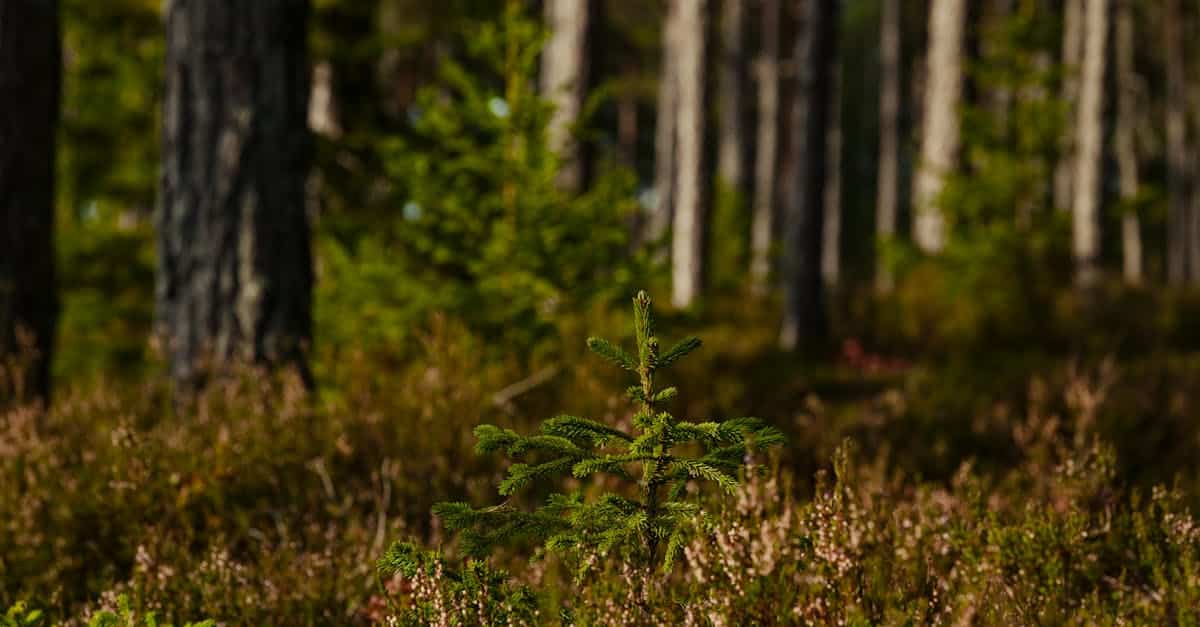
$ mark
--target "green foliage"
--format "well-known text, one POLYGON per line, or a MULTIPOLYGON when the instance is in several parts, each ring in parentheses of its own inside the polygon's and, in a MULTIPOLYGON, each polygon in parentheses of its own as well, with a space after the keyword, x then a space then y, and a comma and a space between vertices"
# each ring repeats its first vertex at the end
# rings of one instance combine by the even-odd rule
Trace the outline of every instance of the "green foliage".
POLYGON ((79 219, 67 217, 59 227, 56 243, 59 262, 58 277, 62 294, 58 344, 54 365, 56 376, 80 383, 92 377, 132 377, 144 373, 147 362, 147 345, 153 323, 155 262, 152 227, 148 221, 116 211, 103 204, 96 204, 79 219))
POLYGON ((627 251, 626 215, 634 209, 632 176, 622 170, 605 167, 583 192, 564 191, 556 181, 561 159, 547 147, 546 130, 552 107, 536 91, 537 59, 545 36, 541 26, 524 14, 523 3, 510 1, 502 19, 477 25, 467 34, 465 60, 450 55, 439 60, 438 82, 420 91, 410 112, 411 126, 403 136, 392 136, 381 142, 382 160, 394 188, 390 198, 399 214, 394 222, 356 241, 348 237, 323 247, 332 251, 331 280, 321 289, 331 315, 320 319, 330 340, 370 337, 380 328, 405 328, 396 318, 419 321, 435 309, 449 311, 485 333, 526 342, 549 335, 563 308, 623 289, 626 275, 619 266, 627 251), (376 318, 394 302, 405 307, 386 319, 376 318), (358 258, 369 272, 358 273, 358 258))
POLYGON ((537 613, 537 600, 529 587, 511 584, 507 572, 490 568, 484 561, 468 560, 457 571, 437 552, 423 550, 410 543, 396 542, 377 563, 377 572, 392 611, 389 624, 412 625, 456 625, 533 624, 537 613), (387 583, 398 579, 408 593, 393 594, 387 583))
POLYGON ((653 566, 661 556, 663 572, 670 572, 698 519, 705 517, 697 496, 687 488, 694 483, 713 483, 727 493, 737 489, 738 473, 750 448, 769 447, 783 442, 781 433, 753 418, 697 423, 678 419, 659 407, 675 395, 675 388, 657 389, 655 381, 661 371, 701 346, 697 338, 688 338, 661 353, 649 297, 643 290, 633 300, 637 358, 610 341, 594 337, 587 340, 590 350, 636 376, 638 384, 630 388, 627 396, 638 405, 629 431, 584 418, 563 415, 544 421, 538 434, 523 436, 514 431, 484 424, 475 429, 478 453, 501 452, 521 462, 512 464, 498 491, 510 497, 536 483, 568 476, 578 480, 610 478, 628 489, 604 492, 589 500, 582 492, 552 493, 544 505, 529 513, 507 503, 478 510, 463 502, 441 503, 433 510, 451 530, 460 531, 463 548, 469 555, 484 555, 497 546, 527 539, 542 541, 547 550, 581 559, 590 555, 616 553, 631 562, 653 566))
POLYGON ((980 22, 980 57, 966 69, 983 96, 973 100, 961 110, 964 166, 952 173, 938 202, 949 231, 945 249, 935 256, 923 257, 895 242, 881 254, 900 271, 896 318, 881 322, 892 334, 915 345, 967 352, 989 343, 1037 342, 1048 330, 1048 311, 1053 309, 1056 296, 1070 286, 1069 214, 1053 206, 1054 175, 1064 133, 1070 129, 1068 104, 1059 97, 1062 68, 1046 61, 1060 43, 1054 15, 1047 6, 1027 0, 1015 2, 1011 13, 992 15, 980 22))
MULTIPOLYGON (((95 613, 88 622, 88 627, 173 627, 169 624, 159 623, 153 611, 140 618, 132 608, 127 595, 120 595, 117 600, 117 611, 105 610, 95 613)), ((199 622, 188 622, 182 627, 215 627, 216 623, 210 619, 199 622)))
POLYGON ((22 602, 18 602, 7 609, 3 615, 0 615, 0 627, 34 627, 43 623, 44 614, 40 610, 30 609, 26 603, 22 602))

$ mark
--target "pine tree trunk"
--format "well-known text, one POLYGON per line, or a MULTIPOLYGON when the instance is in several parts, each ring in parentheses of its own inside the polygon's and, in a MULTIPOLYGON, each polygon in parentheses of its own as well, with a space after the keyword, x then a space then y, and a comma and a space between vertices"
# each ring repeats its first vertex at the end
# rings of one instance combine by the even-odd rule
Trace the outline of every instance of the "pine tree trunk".
POLYGON ((59 115, 61 60, 59 9, 57 0, 0 0, 0 99, 5 110, 0 116, 0 395, 10 391, 18 400, 49 399, 51 365, 58 308, 56 292, 54 242, 55 136, 59 115))
POLYGON ((960 117, 958 109, 962 98, 964 34, 966 11, 966 0, 932 0, 929 10, 929 34, 920 161, 914 184, 914 201, 913 238, 920 249, 928 253, 940 252, 945 244, 945 221, 938 203, 948 177, 957 166, 960 147, 960 117))
POLYGON ((743 189, 746 148, 742 95, 745 84, 745 53, 744 49, 745 17, 745 4, 743 0, 724 0, 720 27, 722 40, 721 45, 719 93, 720 130, 718 140, 718 177, 726 185, 739 192, 743 189))
POLYGON ((1192 257, 1197 255, 1189 233, 1192 221, 1192 198, 1194 181, 1188 144, 1187 121, 1187 84, 1179 0, 1165 0, 1163 20, 1166 51, 1166 132, 1168 179, 1168 234, 1168 281, 1174 285, 1182 285, 1200 278, 1191 274, 1192 257))
POLYGON ((828 123, 830 119, 830 94, 832 90, 838 26, 838 0, 805 0, 802 4, 803 24, 796 45, 797 86, 789 115, 790 151, 788 162, 795 171, 784 172, 786 183, 782 277, 784 288, 784 308, 779 345, 786 350, 812 351, 825 340, 827 331, 821 274, 824 198, 828 152, 826 148, 828 123))
POLYGON ((771 270, 771 251, 775 238, 778 159, 778 134, 780 130, 779 101, 779 68, 780 0, 763 0, 761 31, 761 53, 756 64, 757 86, 757 119, 754 196, 752 217, 750 279, 752 290, 759 294, 765 293, 771 270))
MULTIPOLYGON (((639 130, 639 105, 636 93, 631 87, 625 87, 617 97, 617 123, 618 149, 621 162, 632 170, 636 171, 637 161, 639 130)), ((625 73, 631 84, 636 75, 636 68, 628 68, 625 73)))
MULTIPOLYGON (((880 67, 880 133, 876 215, 876 232, 878 245, 886 248, 895 236, 899 196, 899 168, 901 85, 901 27, 900 0, 883 0, 881 10, 880 67)), ((878 291, 886 293, 892 289, 893 279, 890 267, 882 255, 878 255, 876 286, 878 291)))
POLYGON ((838 285, 840 277, 842 208, 841 203, 842 170, 841 166, 843 137, 841 104, 842 98, 842 66, 840 61, 834 61, 833 82, 830 98, 829 125, 827 131, 827 162, 823 206, 824 216, 821 273, 825 285, 832 288, 838 285))
MULTIPOLYGON (((1137 110, 1136 102, 1137 80, 1134 63, 1135 27, 1132 0, 1117 0, 1116 25, 1116 62, 1118 95, 1115 137, 1115 149, 1119 172, 1121 198, 1129 205, 1137 198, 1139 191, 1139 167, 1135 133, 1137 110)), ((1126 282, 1133 285, 1140 284, 1142 279, 1142 246, 1139 217, 1132 206, 1127 206, 1122 218, 1122 239, 1123 269, 1126 282)))
POLYGON ((1104 135, 1103 117, 1104 103, 1104 83, 1106 66, 1109 13, 1109 0, 1086 0, 1085 5, 1085 44, 1076 127, 1077 149, 1072 211, 1073 233, 1073 250, 1076 269, 1076 283, 1083 288, 1094 286, 1099 278, 1101 185, 1100 179, 1103 155, 1104 135))
POLYGON ((306 122, 309 92, 307 49, 308 0, 173 0, 166 7, 166 90, 163 108, 163 162, 158 223, 159 271, 157 292, 159 324, 173 377, 186 388, 200 383, 204 375, 238 363, 297 366, 307 378, 304 355, 311 336, 311 296, 313 277, 308 220, 305 209, 305 186, 311 144, 306 122))
POLYGON ((671 223, 675 201, 675 182, 677 154, 676 137, 678 88, 677 65, 679 9, 683 0, 667 0, 667 13, 663 20, 662 51, 655 129, 655 202, 649 210, 646 222, 645 237, 648 242, 658 244, 663 240, 671 223))
POLYGON ((541 90, 545 98, 553 104, 554 110, 547 131, 549 147, 561 156, 562 162, 557 181, 564 189, 577 190, 582 182, 582 167, 576 143, 572 134, 572 127, 581 115, 587 82, 588 65, 587 58, 588 3, 575 0, 546 0, 544 5, 545 19, 551 35, 542 53, 541 78, 541 90))
POLYGON ((700 295, 704 270, 705 181, 703 175, 705 116, 704 110, 706 7, 706 0, 678 0, 678 26, 676 143, 678 156, 674 188, 675 192, 672 244, 672 303, 679 308, 691 306, 700 295))
MULTIPOLYGON (((1075 109, 1079 93, 1079 75, 1082 70, 1084 39, 1084 0, 1065 0, 1063 26, 1062 63, 1063 76, 1061 98, 1068 111, 1068 120, 1075 120, 1075 109)), ((1063 134, 1054 175, 1054 203, 1056 208, 1063 211, 1069 210, 1073 205, 1072 193, 1074 185, 1073 179, 1077 167, 1074 160, 1076 138, 1074 133, 1068 132, 1063 134)))

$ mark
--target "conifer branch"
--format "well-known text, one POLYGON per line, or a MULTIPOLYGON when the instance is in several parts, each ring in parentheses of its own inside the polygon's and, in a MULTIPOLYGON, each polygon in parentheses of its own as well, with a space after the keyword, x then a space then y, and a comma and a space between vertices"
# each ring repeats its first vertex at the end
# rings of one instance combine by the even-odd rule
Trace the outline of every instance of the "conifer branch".
POLYGON ((648 568, 661 561, 665 573, 677 561, 689 536, 706 515, 687 487, 698 482, 714 482, 725 492, 732 492, 739 485, 736 478, 749 449, 777 445, 784 439, 779 431, 754 418, 737 418, 724 421, 692 422, 678 419, 660 408, 678 395, 676 387, 655 388, 656 374, 701 346, 699 339, 688 337, 660 355, 650 298, 642 291, 633 299, 637 358, 620 346, 600 338, 589 338, 588 347, 596 354, 638 377, 626 393, 637 406, 630 433, 595 420, 564 414, 544 421, 538 433, 527 436, 491 425, 480 425, 475 431, 480 453, 500 452, 517 459, 532 457, 535 463, 512 463, 498 491, 506 497, 536 482, 557 478, 583 478, 606 472, 626 482, 631 494, 633 488, 631 470, 640 466, 639 499, 617 493, 604 493, 589 502, 580 492, 551 494, 543 506, 529 513, 507 504, 477 510, 464 503, 442 503, 433 510, 451 530, 459 532, 463 549, 473 555, 484 555, 495 546, 523 539, 539 539, 548 551, 583 557, 589 551, 604 554, 617 550, 627 559, 638 559, 648 568), (695 442, 704 449, 699 457, 683 457, 675 450, 678 444, 695 442))

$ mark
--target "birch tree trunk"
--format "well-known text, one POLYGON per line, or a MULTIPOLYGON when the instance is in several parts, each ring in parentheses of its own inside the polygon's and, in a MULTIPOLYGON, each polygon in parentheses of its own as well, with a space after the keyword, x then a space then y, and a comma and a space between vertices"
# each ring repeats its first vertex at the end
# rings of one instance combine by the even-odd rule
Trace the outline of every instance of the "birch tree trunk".
MULTIPOLYGON (((1129 205, 1137 198, 1139 191, 1139 167, 1135 133, 1137 113, 1137 79, 1134 62, 1135 28, 1132 0, 1116 0, 1116 33, 1117 109, 1115 137, 1115 149, 1119 172, 1121 198, 1129 205)), ((1139 217, 1132 206, 1127 206, 1122 218, 1122 239, 1123 271, 1126 282, 1133 285, 1140 284, 1142 279, 1142 246, 1139 217)))
POLYGON ((826 177, 824 188, 823 208, 824 214, 821 272, 824 284, 829 287, 837 287, 840 277, 842 210, 841 201, 842 170, 841 166, 843 137, 841 104, 842 96, 842 65, 840 60, 835 60, 832 78, 832 87, 829 97, 829 122, 826 145, 827 155, 826 177))
POLYGON ((805 0, 802 5, 803 22, 796 46, 797 87, 789 117, 791 137, 789 160, 795 171, 785 172, 786 187, 782 275, 784 290, 784 306, 780 343, 782 349, 811 351, 825 340, 827 331, 821 275, 824 193, 828 153, 826 146, 836 47, 838 0, 805 0))
POLYGON ((0 394, 10 391, 17 400, 48 399, 58 305, 56 292, 54 243, 55 135, 59 117, 61 58, 59 3, 55 0, 0 0, 0 98, 5 111, 0 117, 0 394))
POLYGON ((726 185, 739 192, 743 190, 746 148, 742 95, 745 84, 745 0, 724 0, 720 25, 721 37, 719 92, 720 129, 718 139, 718 177, 726 185))
POLYGON ((545 0, 544 9, 546 26, 550 29, 550 37, 542 53, 541 76, 541 90, 544 97, 553 104, 554 110, 546 130, 549 147, 559 155, 562 161, 557 178, 558 184, 565 189, 577 190, 582 183, 582 166, 577 145, 571 129, 581 114, 588 76, 587 39, 589 4, 578 0, 545 0))
POLYGON ((311 294, 313 277, 308 219, 305 210, 305 186, 311 143, 306 123, 310 77, 307 56, 308 0, 174 0, 166 5, 166 73, 162 144, 163 160, 158 221, 158 322, 173 377, 187 390, 202 382, 204 375, 238 363, 296 366, 307 379, 304 355, 311 337, 311 294))
MULTIPOLYGON (((1067 110, 1069 120, 1074 120, 1077 113, 1075 108, 1079 94, 1079 74, 1082 70, 1084 38, 1084 0, 1065 0, 1064 8, 1062 57, 1063 77, 1061 99, 1067 110)), ((1074 133, 1063 133, 1054 175, 1054 203, 1056 208, 1063 211, 1069 210, 1072 206, 1073 177, 1077 167, 1074 160, 1076 138, 1074 133)))
POLYGON ((780 131, 779 100, 779 68, 780 0, 763 0, 761 30, 761 51, 756 64, 757 86, 757 120, 755 170, 755 183, 752 220, 750 277, 752 290, 760 295, 766 291, 771 269, 771 256, 775 235, 778 158, 778 135, 780 131))
POLYGON ((1085 38, 1084 61, 1082 69, 1076 133, 1077 141, 1076 168, 1073 196, 1073 250, 1076 267, 1076 283, 1082 287, 1093 287, 1099 280, 1101 184, 1100 179, 1103 155, 1104 133, 1103 117, 1104 103, 1104 89, 1110 4, 1109 0, 1085 0, 1085 38))
POLYGON ((938 203, 947 178, 956 169, 960 148, 960 121, 959 106, 962 98, 964 33, 966 10, 966 0, 930 0, 929 35, 920 162, 914 183, 914 205, 913 236, 918 248, 927 253, 939 253, 945 245, 945 220, 938 203))
POLYGON ((705 126, 704 91, 705 76, 706 0, 678 0, 678 41, 676 142, 678 158, 674 185, 675 195, 672 248, 672 301, 675 307, 690 307, 700 295, 704 273, 705 183, 703 179, 704 138, 705 126))
POLYGON ((1182 18, 1179 0, 1165 0, 1163 20, 1166 58, 1166 128, 1168 183, 1167 255, 1168 281, 1174 285, 1182 285, 1196 280, 1191 271, 1192 259, 1196 254, 1189 232, 1192 220, 1192 198, 1194 181, 1188 144, 1187 121, 1187 85, 1181 22, 1182 18))
POLYGON ((683 0, 667 0, 667 13, 663 21, 662 52, 655 129, 655 198, 653 206, 649 208, 644 238, 649 242, 657 244, 663 240, 671 223, 675 201, 677 100, 678 95, 677 59, 679 10, 683 0))
MULTIPOLYGON (((899 166, 901 86, 901 27, 900 0, 882 0, 880 44, 880 129, 876 215, 876 234, 879 247, 886 248, 895 236, 899 194, 899 166)), ((889 292, 894 285, 890 266, 882 254, 877 254, 876 289, 882 293, 889 292)))

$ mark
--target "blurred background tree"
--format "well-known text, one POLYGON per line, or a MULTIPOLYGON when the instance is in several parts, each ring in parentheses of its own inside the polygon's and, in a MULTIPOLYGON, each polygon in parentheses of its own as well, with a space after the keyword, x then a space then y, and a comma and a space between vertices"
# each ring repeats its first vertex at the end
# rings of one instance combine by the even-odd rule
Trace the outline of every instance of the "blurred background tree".
MULTIPOLYGON (((908 350, 930 333, 954 345, 1004 336, 1062 343, 1085 332, 1066 312, 1106 311, 1129 293, 1176 298, 1160 287, 1188 285, 1193 229, 1196 88, 1187 71, 1197 15, 1186 3, 1146 6, 1082 0, 1060 6, 1023 0, 980 3, 861 0, 836 2, 828 53, 807 59, 812 3, 768 0, 695 3, 602 1, 580 8, 561 2, 311 1, 308 127, 315 145, 303 203, 313 226, 316 278, 314 356, 356 345, 401 356, 434 310, 461 317, 482 336, 544 342, 565 322, 558 313, 584 310, 637 282, 676 291, 676 302, 702 318, 754 293, 778 323, 804 308, 832 319, 831 336, 819 332, 819 316, 805 314, 798 331, 832 339, 861 336, 883 348, 908 350), (821 189, 823 236, 785 237, 795 189, 821 189), (1066 276, 1084 265, 1104 297, 1076 303, 1066 276), (797 126, 811 121, 809 100, 827 104, 829 124, 807 140, 797 126), (797 279, 789 259, 817 259, 825 284, 797 279), (1087 42, 1103 40, 1103 65, 1085 68, 1087 42), (1068 217, 1086 226, 1087 251, 1072 244, 1068 217), (512 36, 501 26, 517 12, 525 24, 512 36), (807 164, 828 161, 818 184, 807 164), (1075 186, 1080 171, 1098 182, 1075 186)), ((53 373, 62 380, 133 376, 158 370, 147 342, 153 321, 154 217, 162 159, 159 134, 166 46, 161 3, 137 0, 96 3, 62 0, 63 85, 55 217, 61 318, 53 373)))

